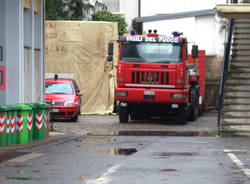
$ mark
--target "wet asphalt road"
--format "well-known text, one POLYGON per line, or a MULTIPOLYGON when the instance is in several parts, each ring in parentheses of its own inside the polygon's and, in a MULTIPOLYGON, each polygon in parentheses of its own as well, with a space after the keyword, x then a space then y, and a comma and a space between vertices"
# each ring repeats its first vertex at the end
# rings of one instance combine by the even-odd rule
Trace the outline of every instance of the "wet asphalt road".
POLYGON ((65 121, 61 121, 59 120, 53 123, 53 127, 57 130, 61 132, 78 134, 82 134, 86 135, 86 134, 94 132, 98 132, 104 135, 108 134, 112 136, 112 132, 121 131, 141 131, 139 132, 145 131, 149 132, 150 131, 163 131, 182 132, 186 131, 199 132, 212 132, 217 130, 217 113, 213 111, 206 111, 203 115, 199 117, 197 121, 191 122, 186 123, 188 124, 183 125, 179 124, 176 119, 169 119, 165 118, 153 117, 151 119, 145 120, 131 121, 131 120, 127 123, 119 123, 119 119, 118 115, 81 115, 79 118, 77 123, 65 121))
POLYGON ((12 160, 5 161, 0 163, 0 183, 9 184, 72 184, 76 183, 91 184, 150 184, 154 183, 161 184, 165 183, 178 184, 198 184, 202 183, 217 184, 245 184, 250 183, 249 176, 250 178, 250 138, 244 138, 194 137, 169 137, 147 136, 81 136, 73 135, 55 143, 27 149, 22 151, 12 160))

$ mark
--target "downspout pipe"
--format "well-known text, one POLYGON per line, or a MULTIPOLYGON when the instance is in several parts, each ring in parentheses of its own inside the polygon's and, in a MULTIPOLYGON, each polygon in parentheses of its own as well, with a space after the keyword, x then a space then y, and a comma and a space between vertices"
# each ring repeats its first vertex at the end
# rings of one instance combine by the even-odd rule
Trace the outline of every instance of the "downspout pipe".
POLYGON ((141 17, 141 0, 138 0, 138 17, 141 17))

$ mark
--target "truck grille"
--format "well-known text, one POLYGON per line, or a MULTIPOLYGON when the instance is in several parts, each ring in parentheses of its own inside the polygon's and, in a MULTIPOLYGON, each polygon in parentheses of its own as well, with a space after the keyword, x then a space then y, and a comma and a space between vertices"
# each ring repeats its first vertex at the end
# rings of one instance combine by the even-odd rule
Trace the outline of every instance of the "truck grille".
POLYGON ((132 83, 138 83, 136 84, 145 83, 165 84, 169 84, 169 72, 153 72, 137 71, 132 71, 132 83))

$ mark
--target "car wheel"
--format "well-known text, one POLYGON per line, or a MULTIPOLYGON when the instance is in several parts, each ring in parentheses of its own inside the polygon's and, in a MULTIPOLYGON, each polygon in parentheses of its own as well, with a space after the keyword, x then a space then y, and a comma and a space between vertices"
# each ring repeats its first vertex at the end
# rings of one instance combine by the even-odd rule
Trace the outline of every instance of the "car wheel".
POLYGON ((81 115, 81 106, 79 106, 78 111, 78 115, 81 115))
POLYGON ((70 120, 73 122, 77 122, 78 118, 78 113, 76 113, 75 117, 70 120))
POLYGON ((128 122, 129 116, 128 110, 127 107, 121 107, 120 105, 119 112, 119 119, 120 123, 124 123, 128 122))

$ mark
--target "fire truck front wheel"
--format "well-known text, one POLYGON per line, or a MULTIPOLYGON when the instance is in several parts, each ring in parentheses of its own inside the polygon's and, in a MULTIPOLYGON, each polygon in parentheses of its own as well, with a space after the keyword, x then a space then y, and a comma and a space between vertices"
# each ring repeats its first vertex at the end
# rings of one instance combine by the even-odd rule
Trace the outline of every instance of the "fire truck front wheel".
POLYGON ((179 115, 178 118, 179 116, 178 120, 180 124, 186 124, 187 122, 188 114, 187 105, 185 104, 181 104, 180 107, 179 115))
POLYGON ((125 102, 120 102, 119 107, 119 119, 120 123, 123 123, 128 122, 129 117, 128 108, 128 104, 125 102))

